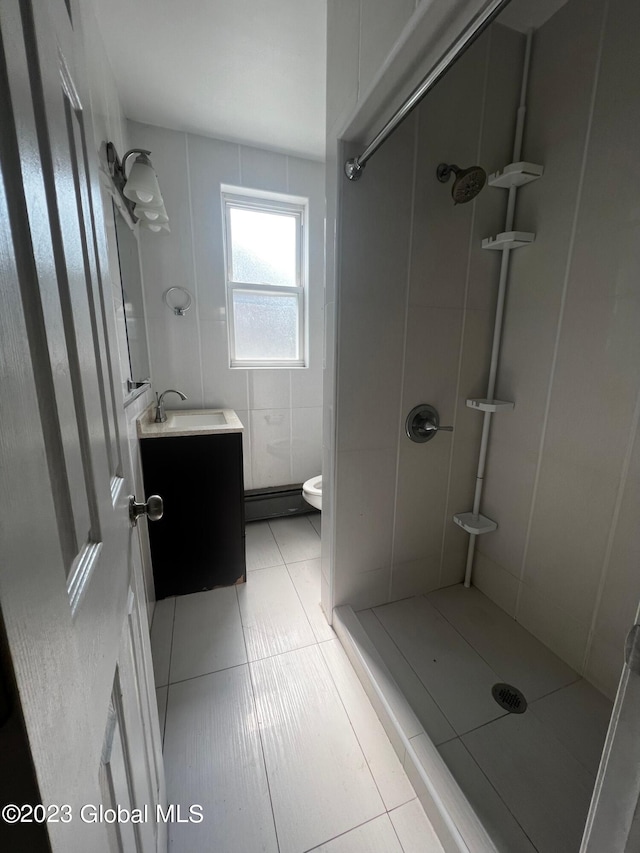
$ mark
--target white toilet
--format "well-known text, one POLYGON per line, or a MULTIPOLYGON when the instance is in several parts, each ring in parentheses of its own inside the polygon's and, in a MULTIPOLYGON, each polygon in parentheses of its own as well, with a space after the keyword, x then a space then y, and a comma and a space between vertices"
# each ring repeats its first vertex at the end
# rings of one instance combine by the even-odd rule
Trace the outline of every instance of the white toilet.
POLYGON ((319 510, 322 510, 322 476, 315 476, 306 481, 303 485, 302 492, 303 497, 310 505, 319 510))

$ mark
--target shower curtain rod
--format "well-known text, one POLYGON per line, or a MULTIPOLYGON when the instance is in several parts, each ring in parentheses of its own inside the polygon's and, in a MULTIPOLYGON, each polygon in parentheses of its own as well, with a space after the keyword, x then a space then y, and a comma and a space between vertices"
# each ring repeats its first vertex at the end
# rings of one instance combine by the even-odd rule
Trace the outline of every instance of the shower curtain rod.
POLYGON ((347 178, 352 181, 359 180, 367 162, 444 74, 492 22, 511 0, 489 0, 483 8, 472 20, 459 37, 427 74, 403 104, 367 146, 361 154, 345 161, 344 170, 347 178))

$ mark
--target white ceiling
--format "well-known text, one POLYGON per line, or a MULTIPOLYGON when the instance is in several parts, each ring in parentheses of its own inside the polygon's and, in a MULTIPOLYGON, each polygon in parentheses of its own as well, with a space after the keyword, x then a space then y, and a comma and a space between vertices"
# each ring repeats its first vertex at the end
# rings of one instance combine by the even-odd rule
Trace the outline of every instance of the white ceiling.
POLYGON ((326 0, 94 0, 95 10, 111 62, 125 115, 130 119, 317 159, 325 157, 326 0))

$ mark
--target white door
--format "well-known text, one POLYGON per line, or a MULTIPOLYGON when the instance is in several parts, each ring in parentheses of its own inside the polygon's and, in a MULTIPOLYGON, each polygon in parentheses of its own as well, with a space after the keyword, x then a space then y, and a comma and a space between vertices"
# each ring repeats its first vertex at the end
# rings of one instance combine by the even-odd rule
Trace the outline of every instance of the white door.
MULTIPOLYGON (((640 849, 640 624, 636 624, 628 637, 626 659, 619 686, 598 774, 580 853, 637 853, 640 849)), ((636 617, 636 623, 640 623, 640 608, 636 617)))
POLYGON ((52 853, 154 852, 166 846, 166 833, 155 823, 155 804, 164 797, 158 720, 149 661, 146 615, 135 558, 138 543, 128 521, 128 492, 123 463, 124 416, 114 341, 114 320, 96 168, 92 161, 91 117, 76 85, 83 80, 81 45, 75 0, 0 0, 0 609, 41 800, 45 807, 66 806, 47 827, 52 853), (134 825, 94 823, 82 806, 115 805, 149 806, 149 822, 134 825))

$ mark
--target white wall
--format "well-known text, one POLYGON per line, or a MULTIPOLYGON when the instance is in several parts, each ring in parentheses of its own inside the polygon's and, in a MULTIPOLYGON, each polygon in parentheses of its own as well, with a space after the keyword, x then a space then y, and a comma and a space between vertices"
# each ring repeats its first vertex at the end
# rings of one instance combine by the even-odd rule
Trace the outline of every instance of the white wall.
POLYGON ((640 62, 635 35, 640 27, 640 7, 632 0, 572 0, 535 34, 524 150, 527 159, 545 164, 544 178, 520 191, 517 216, 519 225, 537 231, 535 246, 513 255, 497 396, 517 401, 514 413, 494 417, 483 511, 501 524, 496 533, 480 538, 474 583, 612 698, 621 671, 624 636, 633 623, 640 595, 640 441, 637 436, 640 383, 640 174, 637 168, 637 143, 640 130, 640 62))
POLYGON ((322 567, 322 606, 330 619, 335 599, 335 591, 329 583, 335 561, 335 539, 333 498, 335 487, 335 412, 337 336, 336 264, 340 251, 338 228, 340 187, 345 179, 342 169, 344 154, 340 140, 348 120, 385 62, 398 37, 419 4, 418 0, 411 0, 390 4, 380 0, 328 0, 327 7, 326 198, 326 236, 325 345, 323 384, 323 437, 322 460, 323 482, 322 567))
MULTIPOLYGON (((323 425, 323 468, 322 605, 328 615, 341 596, 338 582, 332 586, 329 582, 337 563, 334 497, 335 485, 337 411, 334 405, 337 392, 336 376, 339 342, 337 334, 341 300, 336 285, 339 275, 336 263, 341 254, 341 234, 338 226, 343 191, 346 187, 343 166, 346 156, 341 139, 369 141, 448 47, 453 39, 481 7, 483 0, 393 0, 327 0, 327 114, 326 169, 327 235, 326 266, 324 406, 323 425)), ((352 153, 362 150, 362 144, 354 147, 352 153)), ((396 198, 385 212, 389 216, 396 198)), ((373 160, 366 168, 371 171, 373 160)))
MULTIPOLYGON (((153 389, 178 388, 190 397, 182 408, 227 407, 235 409, 244 425, 245 489, 300 483, 321 471, 322 423, 322 372, 324 277, 324 164, 191 134, 130 122, 128 128, 132 146, 150 148, 170 219, 171 233, 159 235, 146 232, 141 235, 141 245, 153 389), (220 189, 221 183, 308 197, 310 262, 309 301, 310 360, 308 369, 229 369, 220 189), (163 293, 172 286, 186 287, 194 297, 194 307, 183 317, 176 317, 163 302, 163 293)), ((166 398, 170 409, 180 405, 176 396, 166 398)))
MULTIPOLYGON (((497 396, 517 402, 515 412, 494 417, 483 512, 499 522, 498 532, 480 538, 473 582, 608 695, 613 695, 621 667, 624 635, 633 621, 640 594, 638 508, 640 504, 640 442, 637 437, 640 382, 640 316, 637 154, 640 59, 634 40, 640 12, 632 0, 573 0, 535 34, 524 157, 545 164, 545 178, 520 190, 516 223, 537 233, 535 246, 514 253, 497 396)), ((450 522, 453 512, 470 508, 479 441, 479 415, 463 407, 465 397, 484 395, 497 272, 494 260, 479 249, 479 239, 502 229, 504 195, 488 187, 469 208, 452 208, 431 175, 438 161, 480 162, 490 171, 510 161, 513 95, 508 80, 519 80, 521 49, 513 40, 482 68, 479 42, 431 93, 420 109, 371 160, 359 185, 346 184, 341 174, 343 155, 335 141, 350 111, 362 104, 363 41, 389 66, 395 48, 366 16, 385 16, 376 2, 329 2, 327 193, 329 223, 341 217, 337 235, 338 287, 329 243, 327 297, 328 341, 335 335, 336 347, 327 346, 326 396, 337 386, 337 409, 325 406, 325 468, 335 480, 335 502, 323 514, 324 607, 330 606, 327 579, 334 560, 335 602, 366 606, 461 580, 467 537, 450 522), (433 402, 456 430, 423 446, 411 445, 402 434, 402 419, 414 403, 433 402), (484 90, 484 121, 477 125, 484 90)), ((399 18, 408 20, 410 3, 399 18)))
POLYGON ((436 166, 444 160, 465 166, 480 162, 490 171, 506 163, 511 149, 519 83, 523 36, 497 25, 481 37, 369 163, 360 182, 343 185, 340 238, 337 393, 335 448, 335 601, 359 607, 371 606, 462 581, 468 537, 452 523, 453 513, 471 509, 482 417, 465 406, 466 397, 484 395, 498 279, 499 257, 480 248, 481 238, 501 230, 507 196, 499 190, 487 190, 471 205, 454 206, 449 187, 436 181, 436 166), (407 413, 420 402, 435 405, 444 424, 454 424, 454 434, 442 433, 427 444, 413 444, 403 432, 407 413))

